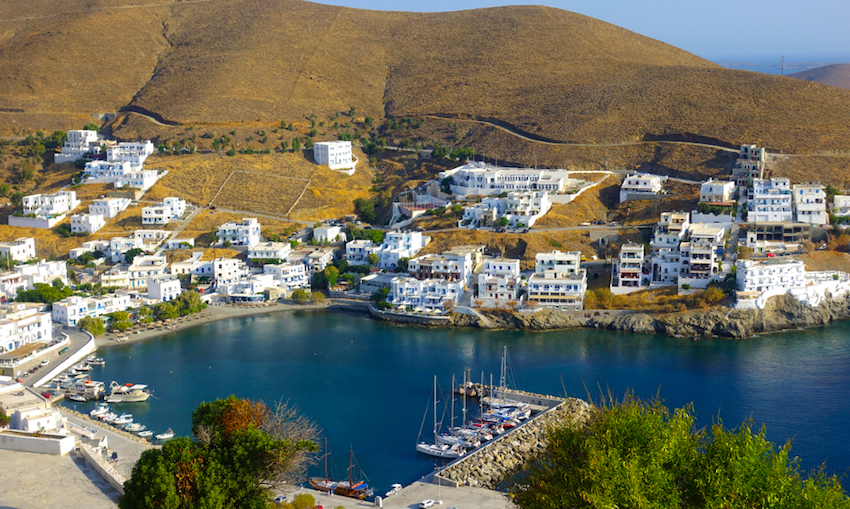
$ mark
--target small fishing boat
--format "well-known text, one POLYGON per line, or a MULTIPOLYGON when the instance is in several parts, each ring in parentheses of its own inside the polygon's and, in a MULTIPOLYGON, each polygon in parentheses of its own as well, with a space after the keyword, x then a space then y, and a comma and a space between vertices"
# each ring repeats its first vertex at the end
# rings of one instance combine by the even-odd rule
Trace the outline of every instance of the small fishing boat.
POLYGON ((87 358, 85 361, 87 365, 92 366, 105 366, 105 361, 103 358, 93 357, 94 356, 87 358))
POLYGON ((113 419, 117 418, 118 416, 119 415, 111 411, 104 414, 97 416, 97 418, 104 422, 109 422, 113 419))
POLYGON ((124 413, 108 422, 114 425, 120 427, 124 426, 133 422, 133 415, 128 413, 124 413))
POLYGON ((99 417, 108 413, 109 413, 110 409, 109 405, 106 403, 98 403, 97 407, 90 412, 90 417, 99 417))
POLYGON ((145 430, 146 426, 142 424, 138 423, 129 423, 131 424, 127 424, 124 428, 126 432, 127 431, 133 433, 137 433, 145 430))
POLYGON ((87 401, 86 397, 82 396, 83 395, 73 394, 75 395, 71 395, 67 396, 69 400, 77 402, 85 402, 87 401))
POLYGON ((142 438, 149 438, 153 436, 154 432, 151 430, 146 430, 138 433, 138 436, 142 438))
POLYGON ((163 433, 155 435, 156 439, 159 440, 163 441, 167 440, 172 439, 175 435, 172 429, 169 428, 165 433, 163 433))

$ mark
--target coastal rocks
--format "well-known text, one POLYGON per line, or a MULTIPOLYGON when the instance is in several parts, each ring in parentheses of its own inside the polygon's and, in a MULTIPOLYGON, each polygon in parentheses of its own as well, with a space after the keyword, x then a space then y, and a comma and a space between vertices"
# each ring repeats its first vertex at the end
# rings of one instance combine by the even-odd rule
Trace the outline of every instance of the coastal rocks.
POLYGON ((583 426, 589 417, 592 407, 588 402, 574 398, 568 398, 563 403, 477 450, 440 472, 439 476, 461 486, 470 486, 494 489, 510 475, 527 462, 542 453, 548 445, 548 432, 551 427, 564 425, 583 426))
POLYGON ((743 339, 757 334, 806 327, 821 326, 835 320, 850 318, 850 296, 834 299, 828 295, 817 307, 808 306, 790 295, 781 295, 770 298, 765 308, 758 310, 745 310, 725 308, 715 308, 659 315, 637 312, 596 311, 568 312, 541 310, 534 313, 522 313, 481 311, 485 319, 469 314, 452 314, 449 326, 500 329, 526 329, 533 330, 566 329, 585 327, 615 331, 654 334, 693 339, 712 336, 734 339, 743 339))

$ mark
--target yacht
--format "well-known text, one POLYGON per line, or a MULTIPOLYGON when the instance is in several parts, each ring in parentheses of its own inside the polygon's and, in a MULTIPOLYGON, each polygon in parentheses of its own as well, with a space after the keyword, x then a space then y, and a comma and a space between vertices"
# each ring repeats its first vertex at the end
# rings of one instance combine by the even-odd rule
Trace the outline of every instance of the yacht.
POLYGON ((106 401, 112 403, 137 402, 143 402, 148 400, 151 395, 147 389, 147 385, 137 384, 132 384, 120 385, 113 380, 110 385, 110 391, 106 397, 106 401))

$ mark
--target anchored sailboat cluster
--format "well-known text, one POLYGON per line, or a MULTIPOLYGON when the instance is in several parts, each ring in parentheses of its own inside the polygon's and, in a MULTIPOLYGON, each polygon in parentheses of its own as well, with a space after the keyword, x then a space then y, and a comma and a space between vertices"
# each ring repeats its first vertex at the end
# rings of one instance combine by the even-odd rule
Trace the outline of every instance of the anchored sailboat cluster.
POLYGON ((353 449, 350 453, 349 470, 349 480, 331 480, 328 476, 328 464, 327 459, 329 453, 327 449, 327 438, 325 441, 325 452, 324 456, 325 464, 325 477, 312 477, 308 480, 311 487, 319 491, 326 492, 330 492, 339 495, 360 500, 374 496, 374 491, 369 487, 365 481, 354 481, 354 458, 353 449))
MULTIPOLYGON (((451 415, 451 425, 446 433, 440 433, 437 418, 437 376, 434 377, 433 401, 434 415, 433 429, 434 437, 433 443, 421 442, 416 445, 416 450, 421 453, 438 458, 455 459, 465 455, 470 451, 519 424, 531 416, 531 407, 526 403, 505 399, 505 391, 507 364, 507 350, 506 347, 502 360, 500 382, 499 388, 487 399, 482 398, 482 407, 489 406, 488 410, 472 421, 467 421, 467 410, 466 391, 463 392, 463 424, 458 427, 454 427, 454 391, 452 392, 451 415)), ((467 387, 469 383, 465 372, 463 387, 467 387)), ((453 376, 452 387, 456 384, 453 376)))

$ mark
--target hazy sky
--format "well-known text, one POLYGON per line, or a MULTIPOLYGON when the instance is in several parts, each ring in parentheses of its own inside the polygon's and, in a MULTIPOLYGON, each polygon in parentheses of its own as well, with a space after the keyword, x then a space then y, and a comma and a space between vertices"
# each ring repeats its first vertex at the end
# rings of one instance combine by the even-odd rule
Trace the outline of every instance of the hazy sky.
POLYGON ((461 1, 433 0, 426 2, 419 0, 316 0, 321 3, 366 9, 429 12, 480 8, 500 5, 541 4, 575 12, 605 21, 652 38, 657 39, 711 60, 746 58, 772 58, 777 61, 786 54, 786 62, 817 58, 826 63, 850 62, 850 0, 646 0, 540 0, 536 1, 472 0, 461 1))

